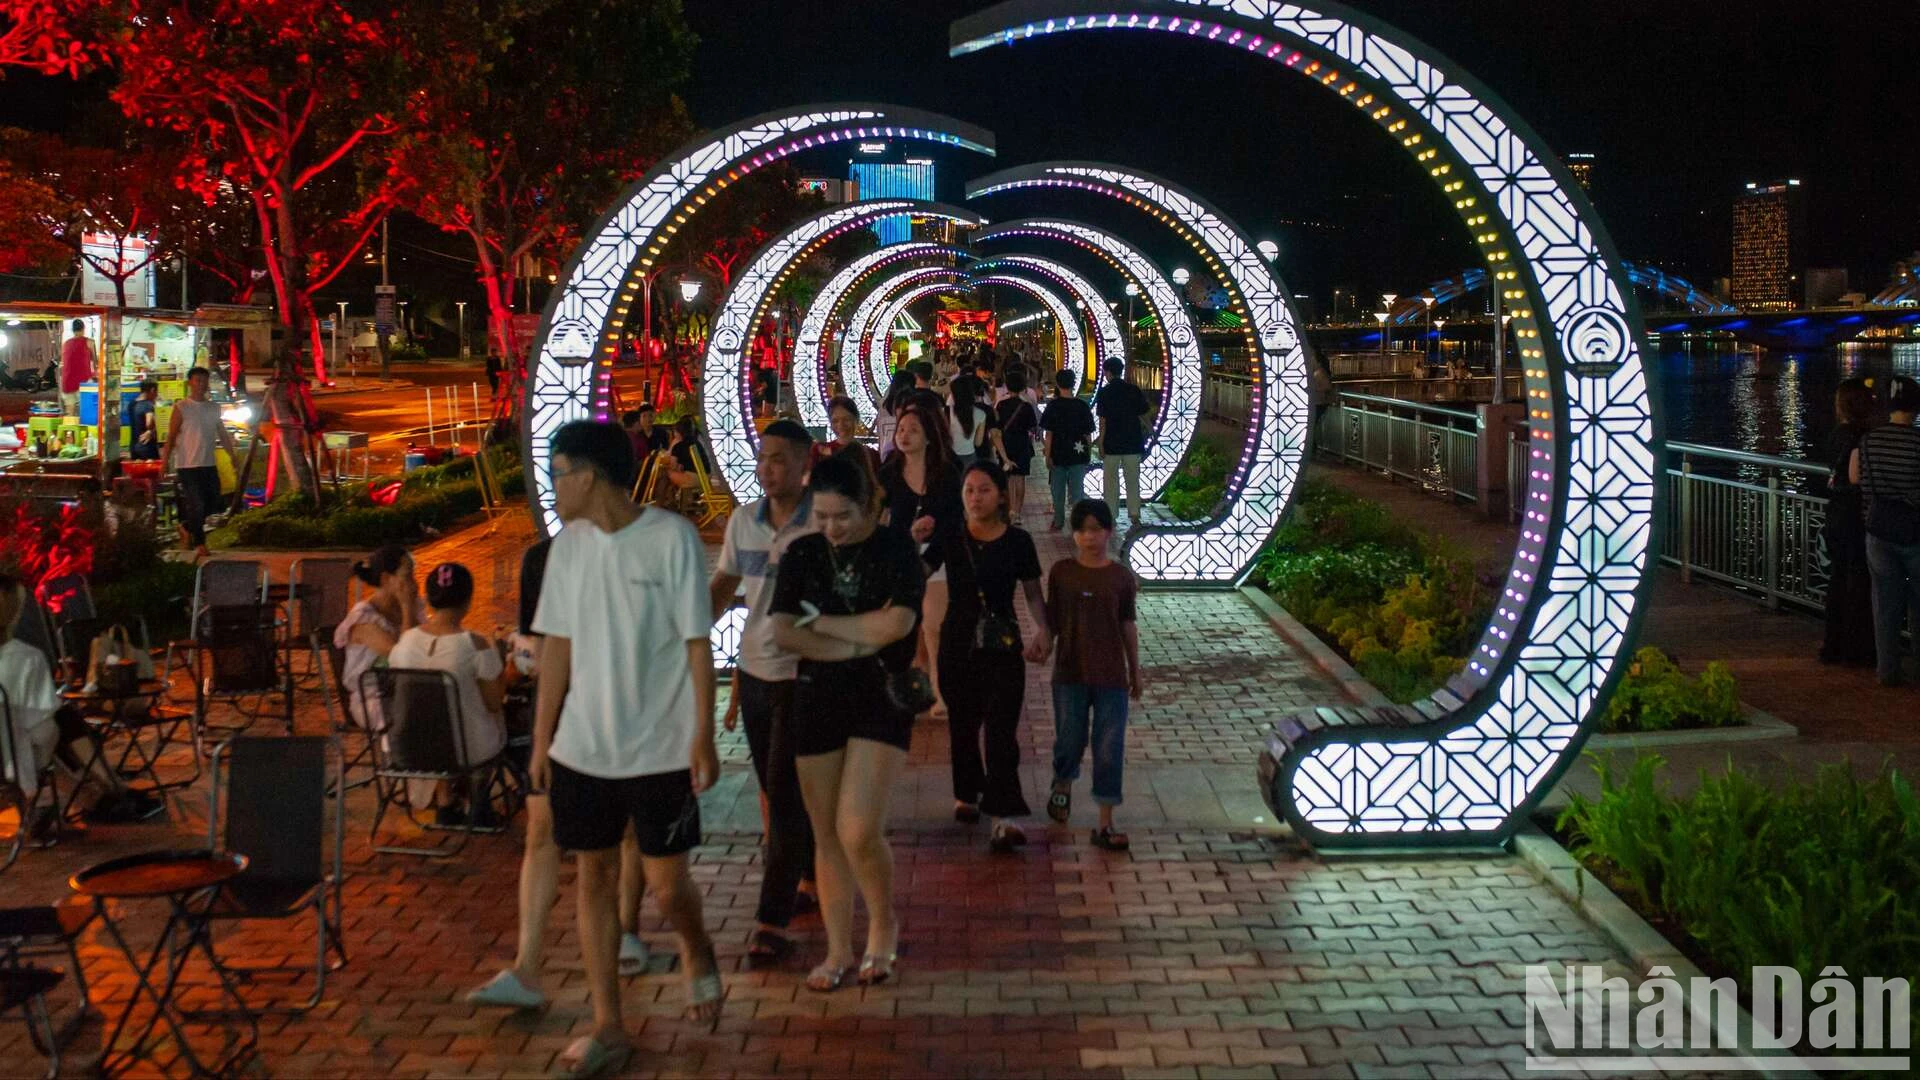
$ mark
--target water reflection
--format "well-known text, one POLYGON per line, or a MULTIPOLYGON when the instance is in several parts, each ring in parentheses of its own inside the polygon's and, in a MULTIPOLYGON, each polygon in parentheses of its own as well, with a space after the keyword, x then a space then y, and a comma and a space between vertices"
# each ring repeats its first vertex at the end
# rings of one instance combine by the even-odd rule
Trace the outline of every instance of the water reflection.
POLYGON ((1825 442, 1835 425, 1832 397, 1841 379, 1858 374, 1884 377, 1896 373, 1920 378, 1920 344, 1870 346, 1855 344, 1818 352, 1784 353, 1697 343, 1679 343, 1657 348, 1667 439, 1800 460, 1821 461, 1825 442))

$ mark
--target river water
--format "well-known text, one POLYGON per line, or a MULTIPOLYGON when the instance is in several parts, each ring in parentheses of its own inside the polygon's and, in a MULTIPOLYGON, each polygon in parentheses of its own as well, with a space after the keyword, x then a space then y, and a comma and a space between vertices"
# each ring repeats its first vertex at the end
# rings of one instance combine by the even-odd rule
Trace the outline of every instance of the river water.
POLYGON ((1879 376, 1880 385, 1892 373, 1920 378, 1920 344, 1886 345, 1851 345, 1812 353, 1786 353, 1683 344, 1656 348, 1666 439, 1820 462, 1826 438, 1834 428, 1833 395, 1840 380, 1853 375, 1879 376))

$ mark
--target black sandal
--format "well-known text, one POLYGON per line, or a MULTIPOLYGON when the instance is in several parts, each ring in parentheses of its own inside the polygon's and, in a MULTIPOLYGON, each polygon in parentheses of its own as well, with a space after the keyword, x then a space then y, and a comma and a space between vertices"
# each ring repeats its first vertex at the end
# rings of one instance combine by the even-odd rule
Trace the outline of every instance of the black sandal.
POLYGON ((1069 821, 1071 806, 1071 788, 1057 785, 1052 789, 1047 806, 1047 812, 1050 818, 1059 823, 1065 824, 1069 821))
POLYGON ((1111 827, 1105 827, 1094 830, 1091 837, 1092 843, 1103 850, 1121 852, 1130 850, 1130 840, 1124 832, 1117 831, 1111 827))
POLYGON ((796 947, 793 939, 783 934, 757 927, 748 937, 747 959, 751 966, 769 966, 781 964, 792 954, 796 947))
POLYGON ((980 821, 981 815, 978 804, 961 802, 956 802, 954 813, 954 818, 957 822, 965 824, 975 824, 980 821))

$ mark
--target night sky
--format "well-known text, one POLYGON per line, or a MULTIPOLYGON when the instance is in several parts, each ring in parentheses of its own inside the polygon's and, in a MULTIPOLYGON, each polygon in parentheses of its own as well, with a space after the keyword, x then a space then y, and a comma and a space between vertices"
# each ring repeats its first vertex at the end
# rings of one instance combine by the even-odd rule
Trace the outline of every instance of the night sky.
MULTIPOLYGON (((1326 299, 1334 288, 1405 292, 1474 262, 1465 230, 1410 158, 1353 109, 1273 63, 1213 45, 1142 33, 1072 33, 949 60, 948 23, 987 6, 980 0, 871 0, 841 3, 687 0, 688 17, 703 40, 688 101, 701 124, 723 124, 770 108, 829 100, 874 100, 933 109, 994 130, 1001 150, 997 164, 968 154, 943 159, 968 175, 1052 157, 1108 160, 1158 174, 1199 191, 1252 234, 1282 243, 1281 272, 1295 290, 1326 299)), ((1905 3, 1736 4, 1725 0, 1601 3, 1554 0, 1368 0, 1359 6, 1436 48, 1500 94, 1557 152, 1591 152, 1599 158, 1593 198, 1623 255, 1706 281, 1729 272, 1731 199, 1748 181, 1798 177, 1808 190, 1809 248, 1804 265, 1849 267, 1854 288, 1877 292, 1894 262, 1920 246, 1920 5, 1905 3)), ((1111 224, 1172 262, 1179 249, 1151 244, 1159 225, 1094 198, 1008 195, 982 201, 981 212, 1003 218, 1049 209, 1111 224)), ((842 150, 807 163, 844 172, 842 150)))

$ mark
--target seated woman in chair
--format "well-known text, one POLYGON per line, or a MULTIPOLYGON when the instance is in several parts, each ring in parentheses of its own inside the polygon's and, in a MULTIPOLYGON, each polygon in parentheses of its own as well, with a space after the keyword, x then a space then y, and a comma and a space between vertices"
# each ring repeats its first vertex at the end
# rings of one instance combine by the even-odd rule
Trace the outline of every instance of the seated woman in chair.
MULTIPOLYGON (((391 667, 445 671, 452 676, 459 696, 466 765, 479 764, 495 758, 505 746, 506 736, 502 711, 505 686, 503 657, 492 641, 461 626, 473 600, 474 580, 469 570, 459 563, 443 563, 429 572, 425 588, 427 614, 419 625, 403 632, 387 657, 391 667)), ((437 825, 490 825, 488 806, 475 802, 469 809, 445 800, 436 812, 437 825)), ((409 793, 416 800, 426 792, 409 793)))
MULTIPOLYGON (((145 820, 164 809, 161 799, 149 793, 132 791, 106 763, 90 729, 76 708, 62 706, 44 653, 14 636, 14 630, 29 598, 21 582, 10 575, 0 574, 0 688, 4 688, 11 718, 16 761, 0 763, 0 781, 15 785, 30 799, 38 790, 40 773, 50 760, 56 760, 68 775, 83 775, 91 800, 75 795, 75 800, 88 806, 87 819, 96 823, 116 823, 145 820)), ((51 806, 34 821, 21 824, 37 837, 47 835, 55 825, 51 806)))
POLYGON ((683 417, 674 424, 672 440, 669 449, 671 464, 668 476, 671 483, 681 491, 681 507, 697 506, 702 493, 695 467, 696 457, 710 478, 713 471, 713 464, 699 438, 693 417, 683 417))
POLYGON ((351 719, 367 731, 384 731, 385 723, 379 715, 379 701, 364 695, 363 675, 387 659, 402 633, 417 624, 417 595, 413 560, 404 546, 390 543, 372 552, 365 560, 354 563, 353 574, 374 591, 353 606, 335 629, 333 645, 343 651, 341 675, 351 719))

